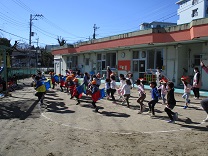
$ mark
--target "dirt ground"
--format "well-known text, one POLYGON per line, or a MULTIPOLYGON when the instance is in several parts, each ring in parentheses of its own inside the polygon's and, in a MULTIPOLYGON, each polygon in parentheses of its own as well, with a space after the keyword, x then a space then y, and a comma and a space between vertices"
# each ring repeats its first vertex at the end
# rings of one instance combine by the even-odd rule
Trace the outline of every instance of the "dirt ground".
MULTIPOLYGON (((130 100, 130 109, 118 102, 115 104, 108 100, 104 99, 98 101, 99 112, 95 113, 91 105, 90 97, 84 96, 82 98, 81 105, 76 105, 75 99, 70 99, 68 94, 60 91, 58 85, 54 90, 50 89, 47 93, 44 102, 45 106, 40 108, 36 101, 35 92, 33 88, 29 86, 31 79, 26 79, 19 82, 20 88, 12 93, 12 97, 7 97, 0 99, 0 156, 95 156, 151 156, 155 155, 164 156, 168 155, 179 156, 207 156, 208 150, 208 123, 202 123, 202 121, 207 116, 200 106, 200 100, 194 100, 191 96, 191 105, 187 110, 183 109, 184 101, 181 97, 181 94, 174 94, 178 104, 173 110, 179 113, 179 120, 174 124, 167 123, 168 118, 164 110, 165 106, 159 101, 156 106, 156 116, 152 117, 147 113, 148 107, 143 114, 138 114, 139 108, 137 101, 137 93, 136 89, 132 89, 132 96, 130 100)), ((148 90, 145 105, 150 98, 150 94, 148 90)))

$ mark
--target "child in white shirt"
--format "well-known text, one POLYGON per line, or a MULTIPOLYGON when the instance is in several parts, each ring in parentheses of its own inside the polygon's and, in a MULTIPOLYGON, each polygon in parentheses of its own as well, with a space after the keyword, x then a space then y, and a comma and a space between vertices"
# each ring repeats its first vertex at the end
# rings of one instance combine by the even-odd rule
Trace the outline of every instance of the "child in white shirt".
POLYGON ((165 97, 167 93, 166 82, 165 80, 162 80, 160 81, 161 85, 157 88, 161 90, 161 97, 163 101, 163 104, 167 103, 166 102, 166 98, 165 97))
POLYGON ((184 95, 183 93, 182 98, 186 99, 185 100, 185 104, 184 109, 188 108, 188 104, 190 104, 190 99, 189 98, 192 87, 189 83, 188 81, 189 81, 187 77, 182 77, 181 80, 184 86, 184 95))
POLYGON ((116 81, 115 82, 116 78, 114 75, 111 75, 110 78, 111 82, 110 83, 110 90, 111 96, 113 103, 117 103, 116 102, 114 95, 116 91, 117 88, 116 81))
POLYGON ((131 87, 131 82, 128 78, 126 81, 126 84, 122 87, 121 92, 122 92, 125 99, 122 104, 125 104, 123 103, 127 102, 127 107, 129 108, 130 107, 129 104, 130 93, 131 87))
POLYGON ((144 85, 143 85, 141 80, 139 78, 136 82, 136 84, 138 87, 138 89, 139 97, 137 101, 140 105, 140 112, 138 113, 143 113, 143 112, 145 108, 145 104, 144 106, 143 102, 146 97, 146 94, 144 89, 144 85))
POLYGON ((123 102, 122 92, 121 91, 122 87, 126 84, 126 79, 123 74, 120 74, 119 78, 120 82, 120 85, 117 91, 118 91, 119 99, 117 100, 122 100, 123 102))

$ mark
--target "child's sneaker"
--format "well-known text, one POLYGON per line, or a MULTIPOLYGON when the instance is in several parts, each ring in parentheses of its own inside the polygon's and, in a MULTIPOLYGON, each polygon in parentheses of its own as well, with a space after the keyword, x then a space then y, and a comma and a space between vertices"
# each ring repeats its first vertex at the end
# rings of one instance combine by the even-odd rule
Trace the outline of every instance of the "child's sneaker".
POLYGON ((99 109, 96 107, 94 111, 97 112, 98 112, 99 109))
POLYGON ((125 101, 124 101, 120 104, 123 105, 125 104, 125 101))
POLYGON ((183 109, 187 109, 188 107, 189 106, 184 106, 183 109))
POLYGON ((176 111, 173 117, 175 121, 176 120, 177 122, 178 118, 178 113, 176 111))
POLYGON ((166 122, 169 123, 173 123, 174 125, 175 121, 174 120, 170 120, 166 122))
POLYGON ((141 111, 143 112, 146 108, 146 105, 142 105, 141 111))

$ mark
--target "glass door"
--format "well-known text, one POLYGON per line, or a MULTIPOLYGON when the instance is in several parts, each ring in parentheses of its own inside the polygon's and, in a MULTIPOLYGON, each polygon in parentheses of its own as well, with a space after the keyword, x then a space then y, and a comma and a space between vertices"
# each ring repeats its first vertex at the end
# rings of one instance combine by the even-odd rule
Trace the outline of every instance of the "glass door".
POLYGON ((144 74, 146 70, 146 66, 145 62, 146 64, 145 60, 139 60, 139 65, 138 63, 139 69, 139 78, 143 78, 144 76, 144 74))

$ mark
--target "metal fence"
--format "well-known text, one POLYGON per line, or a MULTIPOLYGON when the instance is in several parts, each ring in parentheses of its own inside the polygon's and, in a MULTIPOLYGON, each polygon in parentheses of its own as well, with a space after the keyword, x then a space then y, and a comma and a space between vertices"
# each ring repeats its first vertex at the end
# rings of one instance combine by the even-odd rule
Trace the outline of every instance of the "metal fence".
POLYGON ((7 68, 8 78, 9 80, 14 74, 16 75, 18 79, 22 79, 26 78, 31 77, 32 74, 37 74, 37 68, 7 68))

